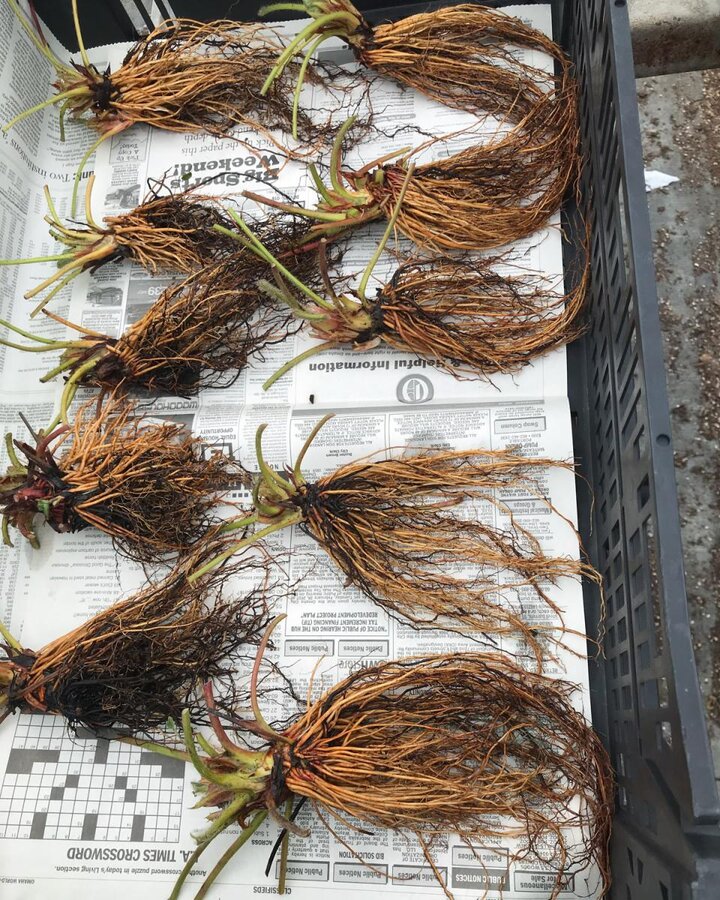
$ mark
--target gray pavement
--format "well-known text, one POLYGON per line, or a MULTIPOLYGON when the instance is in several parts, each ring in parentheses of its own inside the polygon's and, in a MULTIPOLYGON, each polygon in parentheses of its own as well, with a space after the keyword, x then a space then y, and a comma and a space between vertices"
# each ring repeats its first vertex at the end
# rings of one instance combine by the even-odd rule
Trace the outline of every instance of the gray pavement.
POLYGON ((680 501, 686 574, 695 651, 706 705, 718 777, 720 771, 720 534, 720 70, 640 79, 637 83, 646 166, 680 177, 680 182, 647 195, 654 234, 659 301, 664 334, 678 486, 680 501))
MULTIPOLYGON (((632 30, 633 46, 637 76, 643 76, 701 69, 720 65, 720 0, 627 0, 628 9, 632 30)), ((615 5, 624 5, 626 0, 614 0, 615 5)))

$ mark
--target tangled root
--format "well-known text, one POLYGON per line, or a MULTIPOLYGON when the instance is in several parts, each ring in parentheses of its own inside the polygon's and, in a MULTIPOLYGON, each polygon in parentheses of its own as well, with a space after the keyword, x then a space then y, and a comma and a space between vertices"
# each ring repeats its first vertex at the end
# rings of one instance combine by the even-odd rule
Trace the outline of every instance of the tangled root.
MULTIPOLYGON (((385 610, 418 628, 440 628, 495 645, 499 637, 517 638, 541 667, 549 643, 561 643, 566 632, 560 607, 549 596, 548 587, 563 578, 587 578, 600 586, 602 576, 588 564, 569 556, 555 557, 546 554, 539 539, 521 523, 504 494, 558 514, 545 493, 541 478, 548 469, 572 469, 571 465, 549 459, 525 457, 503 450, 433 451, 417 449, 415 454, 393 459, 367 459, 347 464, 314 482, 307 482, 300 469, 305 453, 321 427, 333 416, 325 416, 313 428, 294 464, 281 475, 269 468, 262 455, 262 425, 255 439, 260 473, 253 487, 254 514, 238 521, 265 526, 228 549, 227 554, 239 551, 273 532, 296 524, 321 546, 353 586, 385 610), (543 623, 528 623, 524 604, 528 602, 544 606, 543 623)), ((223 555, 206 567, 225 559, 223 555)))
MULTIPOLYGON (((234 254, 195 272, 182 281, 169 286, 147 312, 118 339, 69 322, 53 314, 46 313, 80 334, 79 339, 52 342, 0 320, 10 331, 34 342, 35 346, 0 341, 17 349, 48 353, 62 351, 59 364, 40 380, 47 381, 63 372, 67 378, 61 402, 60 420, 67 423, 70 405, 79 385, 97 387, 109 392, 161 393, 184 397, 195 395, 202 388, 232 386, 252 356, 261 357, 265 349, 283 340, 298 327, 290 313, 273 303, 258 289, 257 282, 270 273, 267 263, 242 246, 234 254)), ((268 219, 259 226, 265 240, 301 279, 315 281, 316 256, 306 240, 307 229, 296 220, 268 219)))
POLYGON ((300 485, 290 502, 303 513, 302 529, 312 536, 358 589, 383 608, 418 627, 438 627, 481 638, 505 636, 522 638, 541 661, 543 653, 542 636, 554 641, 563 630, 561 609, 549 598, 548 587, 563 577, 588 578, 599 583, 600 575, 587 564, 571 558, 546 556, 538 539, 513 514, 497 492, 512 492, 554 510, 538 480, 544 470, 562 465, 554 460, 522 457, 506 451, 442 451, 394 459, 350 463, 312 484, 300 485), (555 625, 532 625, 525 620, 522 597, 526 589, 552 612, 555 625), (495 523, 485 514, 480 518, 465 516, 460 506, 470 499, 508 518, 506 527, 495 523), (459 567, 467 567, 464 574, 457 574, 459 567), (499 584, 498 573, 506 574, 499 584))
POLYGON ((317 238, 333 238, 344 231, 384 218, 392 220, 403 234, 420 247, 440 252, 451 251, 473 252, 503 246, 535 233, 558 211, 568 190, 577 186, 580 161, 577 146, 578 125, 575 120, 562 122, 561 130, 551 142, 546 139, 547 121, 559 113, 544 107, 551 101, 547 97, 521 122, 488 143, 477 144, 441 160, 414 166, 411 151, 398 161, 384 163, 380 158, 355 171, 341 168, 340 151, 343 136, 355 121, 351 117, 339 131, 334 146, 329 185, 323 185, 315 172, 313 177, 322 197, 313 211, 271 199, 250 191, 244 192, 245 197, 295 215, 307 215, 314 220, 308 234, 317 238))
POLYGON ((488 114, 514 122, 523 121, 549 95, 571 122, 575 115, 575 87, 572 81, 571 63, 560 47, 543 33, 502 11, 473 4, 460 4, 380 24, 369 32, 361 28, 349 39, 360 62, 386 76, 399 81, 445 105, 481 116, 488 114), (561 74, 557 86, 554 72, 547 73, 522 58, 527 53, 538 52, 549 55, 558 65, 561 74))
MULTIPOLYGON (((252 355, 261 356, 265 349, 284 340, 293 329, 291 317, 286 312, 270 306, 256 288, 255 273, 247 269, 247 255, 242 253, 202 270, 167 288, 152 307, 118 339, 102 338, 86 358, 95 360, 82 383, 108 390, 119 388, 129 391, 167 394, 184 397, 194 396, 202 388, 231 386, 240 376, 252 355)), ((69 371, 76 372, 84 363, 78 353, 69 371)))
MULTIPOLYGON (((261 93, 262 86, 282 46, 280 39, 267 25, 221 20, 207 23, 188 19, 165 20, 131 48, 117 71, 101 71, 88 60, 76 16, 76 28, 82 62, 65 64, 37 39, 33 26, 25 19, 14 0, 9 0, 24 28, 56 70, 55 95, 49 100, 20 114, 4 127, 6 131, 18 121, 48 105, 59 105, 61 134, 66 114, 81 119, 105 138, 138 123, 169 131, 186 133, 208 133, 222 138, 238 126, 249 128, 272 139, 272 130, 290 131, 294 123, 303 142, 315 146, 329 134, 329 125, 317 125, 302 110, 293 114, 292 98, 295 76, 300 72, 296 65, 271 90, 261 93)), ((310 72, 311 79, 320 80, 318 72, 310 72)))
MULTIPOLYGON (((286 147, 274 136, 275 129, 294 134, 311 153, 329 140, 334 129, 331 121, 317 123, 293 101, 295 80, 302 70, 294 62, 287 73, 279 76, 272 88, 264 89, 264 82, 283 46, 279 38, 268 26, 223 20, 208 23, 187 19, 166 20, 133 46, 116 72, 101 71, 91 63, 85 48, 78 16, 77 0, 71 2, 81 62, 66 63, 56 56, 21 10, 17 0, 7 0, 32 42, 55 70, 54 96, 22 112, 4 126, 4 133, 29 116, 53 104, 59 107, 60 136, 63 141, 66 114, 83 121, 100 135, 83 156, 76 173, 70 212, 74 217, 80 176, 91 155, 102 143, 137 123, 172 132, 209 134, 219 137, 229 136, 247 145, 247 140, 231 133, 237 128, 248 129, 262 135, 287 155, 304 155, 286 147)), ((308 76, 315 81, 323 80, 320 71, 311 71, 308 76)))
MULTIPOLYGON (((114 343, 105 342, 99 362, 88 375, 86 383, 108 389, 121 385, 126 389, 165 393, 177 396, 190 396, 201 388, 229 386, 235 382, 251 357, 261 355, 265 349, 285 339, 294 328, 290 314, 269 302, 256 286, 259 279, 268 273, 267 265, 242 247, 234 255, 201 270, 180 283, 169 287, 143 317, 114 343)), ((296 224, 267 220, 263 229, 280 254, 291 254, 297 233, 296 224)), ((302 253, 293 257, 292 269, 300 275, 310 275, 315 266, 314 254, 302 253)))
POLYGON ((179 193, 163 192, 160 184, 151 190, 140 205, 128 213, 106 218, 107 227, 122 254, 136 262, 152 274, 165 270, 187 274, 237 252, 237 243, 214 226, 228 227, 231 223, 218 204, 217 198, 198 194, 193 187, 179 193))
MULTIPOLYGON (((495 115, 510 132, 434 165, 419 166, 412 177, 399 227, 410 239, 428 248, 475 250, 504 245, 537 231, 559 207, 565 193, 577 180, 579 168, 578 94, 571 63, 560 47, 539 31, 502 12, 473 4, 451 6, 371 27, 348 0, 302 0, 313 20, 280 56, 262 89, 268 93, 296 53, 311 54, 325 38, 339 35, 347 41, 362 64, 403 83, 446 105, 480 116, 495 115), (549 55, 558 70, 548 73, 523 56, 535 52, 549 55)), ((344 228, 392 213, 407 163, 342 174, 350 186, 351 197, 340 185, 341 172, 331 173, 333 187, 323 190, 318 212, 332 213, 320 229, 329 235, 339 229, 338 213, 348 212, 344 228)))
POLYGON ((129 258, 153 275, 162 270, 188 274, 206 265, 237 252, 237 242, 226 234, 231 220, 224 215, 215 198, 201 195, 189 189, 176 194, 162 192, 162 183, 152 188, 141 204, 128 213, 105 218, 103 226, 97 223, 92 216, 91 201, 94 178, 93 174, 88 183, 85 200, 86 223, 80 227, 75 221, 65 222, 60 219, 47 187, 44 191, 49 211, 44 220, 49 224, 51 236, 68 248, 59 255, 12 260, 0 260, 0 266, 57 260, 59 267, 56 272, 26 293, 24 298, 29 299, 48 291, 30 315, 35 316, 61 290, 85 270, 95 272, 106 264, 129 258))
POLYGON ((400 267, 371 303, 370 314, 376 324, 361 340, 376 337, 395 349, 435 360, 442 367, 456 375, 478 375, 486 377, 496 373, 513 373, 552 348, 572 342, 583 332, 581 318, 587 286, 586 277, 567 295, 555 293, 530 276, 502 275, 493 269, 486 258, 467 260, 450 257, 441 257, 425 262, 411 263, 400 267))
MULTIPOLYGON (((546 140, 551 143, 564 137, 563 122, 575 120, 577 100, 571 62, 559 46, 541 32, 501 11, 472 4, 445 7, 371 27, 349 0, 304 0, 302 5, 314 21, 301 30, 281 54, 263 86, 263 92, 268 93, 296 55, 305 53, 299 77, 301 84, 310 57, 327 38, 339 36, 347 42, 362 65, 413 88, 441 103, 481 117, 491 114, 506 122, 517 123, 533 118, 540 107, 547 117, 546 140), (557 83, 554 71, 547 72, 525 56, 536 52, 547 54, 558 69, 557 83), (548 99, 553 108, 548 110, 548 99)), ((272 3, 260 12, 265 14, 284 7, 272 3)))
MULTIPOLYGON (((417 166, 409 180, 397 220, 398 229, 420 246, 435 250, 477 251, 503 246, 533 234, 545 225, 553 214, 558 211, 569 188, 576 183, 579 172, 579 159, 571 141, 559 141, 553 145, 538 144, 519 124, 508 134, 488 144, 478 144, 440 161, 417 166)), ((389 215, 394 208, 406 177, 407 165, 390 164, 361 178, 374 203, 384 215, 389 215)))
POLYGON ((63 715, 72 727, 82 726, 93 731, 108 728, 122 728, 131 734, 143 734, 164 726, 169 718, 179 721, 184 709, 190 709, 193 721, 207 723, 207 714, 198 692, 198 682, 212 678, 220 691, 219 708, 231 708, 240 700, 232 678, 241 646, 258 642, 267 623, 268 572, 261 558, 244 557, 191 582, 187 575, 227 545, 223 537, 213 537, 198 545, 166 578, 113 605, 79 627, 36 652, 13 645, 3 647, 7 659, 0 663, 0 700, 7 710, 30 709, 63 715), (258 584, 240 598, 228 596, 227 583, 236 576, 251 578, 258 584))
POLYGON ((365 290, 374 266, 389 237, 401 206, 397 207, 356 291, 339 295, 326 273, 323 296, 294 278, 240 220, 240 225, 253 252, 273 266, 276 280, 282 289, 262 281, 259 286, 284 303, 301 320, 308 320, 313 334, 322 342, 288 361, 264 383, 265 390, 298 363, 324 350, 345 347, 358 351, 370 350, 383 342, 395 349, 429 359, 455 376, 489 378, 496 373, 512 373, 551 348, 573 341, 582 333, 581 318, 588 284, 588 265, 568 295, 558 293, 538 274, 501 274, 495 266, 504 259, 439 256, 403 264, 373 298, 368 297, 365 290))
POLYGON ((248 476, 243 467, 188 433, 182 424, 151 422, 123 398, 111 398, 99 406, 92 400, 80 409, 71 428, 62 425, 50 434, 38 436, 34 447, 16 440, 15 445, 27 459, 23 465, 16 457, 0 486, 0 507, 5 518, 3 530, 7 538, 8 524, 16 528, 35 546, 39 545, 34 522, 40 515, 55 532, 66 533, 93 527, 111 536, 121 553, 142 563, 153 563, 173 553, 187 552, 218 519, 213 513, 223 494, 248 476))
MULTIPOLYGON (((309 799, 319 819, 334 835, 332 819, 362 829, 385 828, 415 838, 447 896, 451 898, 433 847, 439 836, 455 832, 470 851, 487 843, 514 844, 509 861, 538 865, 555 876, 546 889, 549 900, 560 896, 572 875, 588 880, 588 895, 605 894, 610 880, 608 849, 613 803, 613 779, 607 754, 588 722, 571 704, 575 686, 529 672, 497 654, 459 653, 397 660, 357 670, 312 703, 298 719, 279 733, 268 727, 254 701, 255 721, 234 719, 236 731, 251 730, 264 736, 267 749, 248 751, 234 744, 216 717, 210 719, 222 749, 201 759, 186 715, 183 732, 188 754, 202 778, 195 786, 199 807, 218 808, 208 817, 212 824, 196 838, 199 846, 180 874, 173 896, 178 897, 185 878, 213 838, 237 819, 246 825, 206 878, 205 891, 268 814, 283 828, 283 834, 308 835, 278 810, 300 807, 309 799)), ((283 891, 284 873, 281 860, 279 893, 283 891)), ((373 867, 357 853, 360 863, 373 867)))
MULTIPOLYGON (((265 78, 280 47, 279 39, 264 25, 221 20, 209 23, 180 19, 165 21, 132 48, 117 71, 103 77, 101 91, 109 98, 104 106, 96 104, 94 111, 96 129, 104 128, 112 121, 139 122, 166 130, 185 132, 206 132, 220 136, 239 126, 247 126, 266 134, 274 128, 289 132, 292 122, 292 74, 263 96, 260 92, 265 78)), ((298 118, 298 136, 305 143, 315 145, 327 132, 318 128, 307 114, 301 111, 298 118)))
POLYGON ((402 660, 358 670, 317 701, 286 732, 276 751, 282 760, 282 781, 287 792, 310 799, 316 808, 342 820, 350 815, 366 825, 414 834, 433 868, 432 841, 439 835, 454 831, 469 848, 488 839, 521 835, 525 845, 514 858, 543 864, 557 875, 548 896, 554 898, 561 892, 569 875, 596 864, 602 886, 609 884, 608 844, 612 812, 613 782, 608 758, 596 734, 570 701, 574 687, 530 673, 499 656, 470 653, 402 660))

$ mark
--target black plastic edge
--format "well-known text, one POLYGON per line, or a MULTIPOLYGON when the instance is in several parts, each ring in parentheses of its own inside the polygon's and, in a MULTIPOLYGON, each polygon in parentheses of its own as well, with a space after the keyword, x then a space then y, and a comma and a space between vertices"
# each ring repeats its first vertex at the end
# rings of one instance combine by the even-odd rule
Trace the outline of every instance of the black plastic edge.
POLYGON ((637 336, 643 374, 649 433, 648 437, 656 510, 657 550, 664 618, 675 681, 675 687, 691 790, 694 818, 697 823, 716 823, 720 817, 720 806, 702 696, 696 669, 687 605, 679 512, 661 327, 659 315, 649 213, 645 193, 643 156, 628 11, 624 0, 608 0, 617 77, 616 107, 620 125, 618 132, 624 173, 625 211, 630 241, 638 323, 637 336))

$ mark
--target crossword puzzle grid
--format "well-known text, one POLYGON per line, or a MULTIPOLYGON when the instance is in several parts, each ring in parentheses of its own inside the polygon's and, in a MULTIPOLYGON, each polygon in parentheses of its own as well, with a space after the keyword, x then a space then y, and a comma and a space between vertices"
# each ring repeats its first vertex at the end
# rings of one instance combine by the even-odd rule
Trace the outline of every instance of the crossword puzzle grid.
POLYGON ((0 789, 0 838, 18 838, 72 840, 154 841, 175 842, 179 841, 183 801, 184 763, 155 753, 115 742, 69 736, 61 717, 22 714, 17 717, 15 735, 0 789))

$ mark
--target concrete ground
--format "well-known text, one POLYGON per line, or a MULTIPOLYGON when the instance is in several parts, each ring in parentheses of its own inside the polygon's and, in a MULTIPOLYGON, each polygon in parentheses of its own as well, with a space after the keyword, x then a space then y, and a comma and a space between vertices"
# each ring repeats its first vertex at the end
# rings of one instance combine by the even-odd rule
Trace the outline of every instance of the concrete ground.
MULTIPOLYGON (((628 9, 631 24, 636 75, 641 76, 708 68, 716 65, 720 55, 720 0, 627 0, 628 9)), ((615 0, 615 5, 624 5, 626 0, 615 0)))
POLYGON ((720 526, 720 69, 640 79, 637 83, 646 166, 679 177, 680 182, 647 195, 654 234, 659 302, 664 334, 678 486, 680 500, 687 585, 696 658, 705 699, 718 778, 720 774, 720 526))

